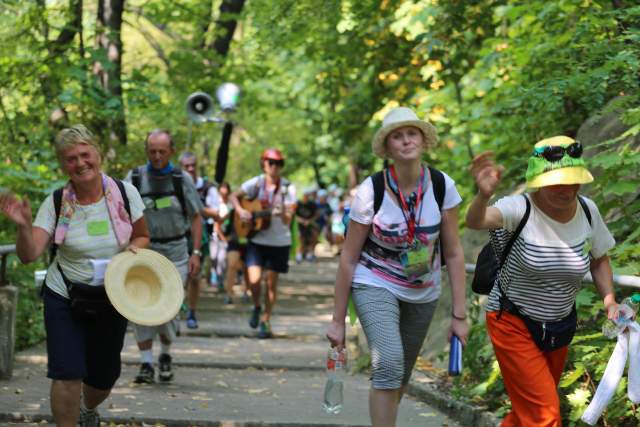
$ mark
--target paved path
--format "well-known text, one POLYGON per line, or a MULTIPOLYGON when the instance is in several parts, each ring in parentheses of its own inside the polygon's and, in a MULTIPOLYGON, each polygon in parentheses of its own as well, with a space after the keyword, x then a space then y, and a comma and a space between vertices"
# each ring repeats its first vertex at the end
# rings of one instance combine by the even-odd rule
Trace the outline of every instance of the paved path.
MULTIPOLYGON (((182 323, 182 336, 177 339, 172 351, 175 363, 175 380, 169 384, 138 385, 131 383, 138 369, 139 360, 132 333, 128 331, 123 355, 124 364, 122 374, 111 396, 101 407, 102 420, 119 424, 160 424, 176 426, 199 425, 233 427, 266 426, 369 426, 368 405, 369 382, 365 374, 348 375, 345 385, 345 407, 340 415, 327 415, 320 409, 325 378, 323 366, 328 345, 323 335, 330 318, 336 264, 334 260, 322 260, 315 264, 292 265, 290 274, 283 276, 279 290, 279 299, 272 322, 275 338, 260 341, 248 324, 249 304, 222 305, 220 295, 211 288, 204 290, 199 310, 200 326, 198 330, 188 330, 182 323)), ((18 354, 13 379, 0 382, 0 425, 28 424, 42 421, 39 426, 51 421, 48 397, 49 381, 46 377, 46 355, 43 344, 18 354)), ((458 424, 427 404, 406 397, 400 406, 398 426, 458 426, 458 424)), ((157 359, 158 349, 157 342, 154 354, 157 359)))

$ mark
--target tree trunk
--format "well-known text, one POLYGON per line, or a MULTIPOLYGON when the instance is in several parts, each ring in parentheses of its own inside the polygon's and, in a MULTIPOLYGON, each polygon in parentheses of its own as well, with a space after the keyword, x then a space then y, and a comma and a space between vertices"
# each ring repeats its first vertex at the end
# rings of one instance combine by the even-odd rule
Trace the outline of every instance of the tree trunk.
POLYGON ((219 9, 219 17, 215 27, 216 35, 214 41, 210 47, 222 58, 226 57, 237 25, 237 17, 241 12, 245 2, 245 0, 223 0, 219 9))
POLYGON ((103 140, 109 147, 112 141, 117 141, 123 145, 127 143, 126 126, 121 82, 122 62, 122 42, 121 37, 122 17, 125 0, 99 0, 96 27, 96 37, 97 47, 104 52, 103 60, 108 62, 105 64, 98 61, 94 65, 94 73, 105 94, 105 102, 115 100, 119 102, 110 104, 115 106, 115 113, 105 119, 100 119, 99 128, 95 130, 107 139, 103 140))
MULTIPOLYGON (((79 31, 82 25, 82 14, 83 4, 82 0, 69 0, 68 7, 67 18, 58 36, 55 40, 49 40, 49 25, 46 16, 46 4, 44 0, 39 0, 38 4, 43 14, 42 26, 41 31, 46 42, 47 56, 45 63, 50 64, 56 59, 60 57, 64 57, 67 50, 72 46, 74 38, 79 31)), ((51 106, 48 119, 50 134, 51 132, 51 142, 57 130, 68 125, 68 119, 66 110, 57 98, 62 91, 62 83, 54 70, 51 69, 40 76, 40 87, 45 100, 46 105, 51 106)))

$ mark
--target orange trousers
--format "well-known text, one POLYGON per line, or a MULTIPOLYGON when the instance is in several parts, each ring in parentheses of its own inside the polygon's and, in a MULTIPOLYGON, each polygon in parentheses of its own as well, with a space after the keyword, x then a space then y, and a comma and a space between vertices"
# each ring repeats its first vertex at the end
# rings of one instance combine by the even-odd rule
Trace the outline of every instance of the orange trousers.
POLYGON ((503 310, 501 318, 497 319, 498 311, 486 313, 487 330, 491 339, 506 389, 512 404, 512 410, 504 419, 501 425, 505 427, 558 427, 562 424, 559 398, 557 388, 568 355, 568 345, 552 352, 543 352, 536 345, 522 319, 503 310))

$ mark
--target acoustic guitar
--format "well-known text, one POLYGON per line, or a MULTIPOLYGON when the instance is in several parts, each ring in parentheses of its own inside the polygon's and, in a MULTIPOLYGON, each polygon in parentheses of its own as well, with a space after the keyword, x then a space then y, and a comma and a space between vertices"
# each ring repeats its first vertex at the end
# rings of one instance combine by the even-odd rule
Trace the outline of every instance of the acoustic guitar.
POLYGON ((240 201, 241 206, 252 213, 252 218, 250 222, 246 222, 242 221, 238 213, 234 209, 234 228, 238 238, 251 238, 260 231, 267 229, 270 225, 272 212, 271 209, 263 209, 260 200, 256 199, 252 200, 242 199, 240 201))

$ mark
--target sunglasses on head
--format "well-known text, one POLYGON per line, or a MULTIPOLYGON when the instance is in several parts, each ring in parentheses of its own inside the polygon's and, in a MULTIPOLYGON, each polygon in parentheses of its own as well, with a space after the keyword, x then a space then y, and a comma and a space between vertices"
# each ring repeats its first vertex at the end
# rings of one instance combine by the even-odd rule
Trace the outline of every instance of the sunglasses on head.
POLYGON ((275 166, 282 167, 284 166, 284 160, 280 160, 266 159, 267 163, 271 166, 275 166))
POLYGON ((566 147, 558 146, 548 146, 535 148, 533 155, 537 157, 541 157, 545 158, 548 162, 556 162, 561 160, 564 156, 566 154, 573 158, 580 158, 583 153, 583 148, 580 142, 574 142, 566 147))

